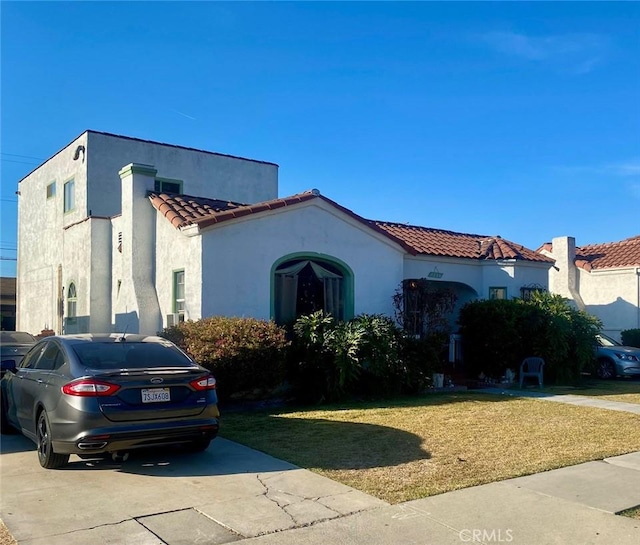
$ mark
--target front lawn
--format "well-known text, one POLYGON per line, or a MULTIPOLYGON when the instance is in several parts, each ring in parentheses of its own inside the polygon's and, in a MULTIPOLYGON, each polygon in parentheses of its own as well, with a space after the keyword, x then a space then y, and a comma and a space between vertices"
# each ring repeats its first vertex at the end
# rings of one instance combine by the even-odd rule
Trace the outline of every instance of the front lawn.
POLYGON ((438 394, 380 402, 355 403, 302 410, 283 409, 257 412, 223 413, 222 436, 291 462, 393 503, 424 497, 458 489, 640 450, 640 415, 526 399, 466 393, 462 394, 438 394))
POLYGON ((640 380, 628 379, 607 380, 587 379, 584 383, 577 387, 550 387, 542 389, 545 392, 555 394, 566 394, 579 395, 614 401, 618 401, 630 403, 640 404, 640 380))

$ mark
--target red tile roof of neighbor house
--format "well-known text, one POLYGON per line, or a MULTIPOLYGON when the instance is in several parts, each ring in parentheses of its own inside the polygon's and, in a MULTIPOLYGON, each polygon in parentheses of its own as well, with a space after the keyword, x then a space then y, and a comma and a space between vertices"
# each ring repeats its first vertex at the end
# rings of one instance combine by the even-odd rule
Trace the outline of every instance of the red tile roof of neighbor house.
POLYGON ((581 246, 576 248, 576 266, 589 271, 593 269, 604 269, 640 266, 640 235, 617 242, 581 246))
POLYGON ((202 228, 236 218, 298 204, 313 199, 320 198, 365 225, 397 243, 409 253, 415 255, 426 255, 483 260, 509 259, 550 263, 552 260, 543 255, 497 236, 488 236, 469 234, 397 223, 368 220, 320 194, 317 190, 311 190, 295 195, 253 204, 245 204, 193 196, 151 193, 149 197, 154 207, 168 219, 177 229, 195 224, 202 228))

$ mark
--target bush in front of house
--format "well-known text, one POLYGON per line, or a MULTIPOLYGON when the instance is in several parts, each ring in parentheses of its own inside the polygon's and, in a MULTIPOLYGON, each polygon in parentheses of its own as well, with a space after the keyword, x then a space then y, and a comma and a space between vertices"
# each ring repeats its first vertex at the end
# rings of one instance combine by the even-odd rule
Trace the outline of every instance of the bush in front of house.
POLYGON ((543 292, 533 293, 530 300, 481 300, 468 303, 461 309, 459 321, 462 336, 466 370, 472 378, 482 374, 495 378, 501 378, 508 368, 518 371, 522 360, 528 356, 539 356, 545 360, 544 376, 546 382, 570 383, 578 381, 582 373, 592 370, 595 339, 601 325, 598 319, 574 308, 563 297, 543 292))
POLYGON ((195 321, 187 321, 163 330, 161 335, 175 343, 199 363, 211 371, 218 382, 218 394, 223 400, 232 397, 263 397, 269 395, 286 380, 286 350, 289 344, 285 330, 271 321, 246 318, 214 316, 195 321))
POLYGON ((318 312, 299 318, 293 326, 294 336, 289 367, 289 377, 299 401, 317 403, 337 400, 350 396, 375 396, 417 392, 426 386, 438 362, 438 354, 433 339, 427 338, 421 340, 405 336, 392 319, 386 316, 362 314, 348 321, 336 321, 333 317, 318 312))
POLYGON ((621 333, 622 345, 636 347, 640 348, 640 328, 624 330, 621 333))

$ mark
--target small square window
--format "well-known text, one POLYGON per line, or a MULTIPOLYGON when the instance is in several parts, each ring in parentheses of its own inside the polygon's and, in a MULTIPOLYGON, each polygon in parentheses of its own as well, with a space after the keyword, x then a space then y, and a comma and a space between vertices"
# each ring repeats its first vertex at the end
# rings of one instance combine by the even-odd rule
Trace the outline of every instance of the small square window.
POLYGON ((75 183, 73 179, 71 179, 64 184, 64 213, 69 212, 75 208, 75 183))
POLYGON ((182 194, 182 181, 178 180, 158 179, 158 177, 155 181, 155 191, 161 193, 182 194))
POLYGON ((55 197, 56 193, 56 185, 55 181, 48 184, 46 190, 46 198, 49 199, 55 197))
POLYGON ((489 299, 506 299, 507 297, 507 288, 505 287, 490 287, 489 290, 489 299))

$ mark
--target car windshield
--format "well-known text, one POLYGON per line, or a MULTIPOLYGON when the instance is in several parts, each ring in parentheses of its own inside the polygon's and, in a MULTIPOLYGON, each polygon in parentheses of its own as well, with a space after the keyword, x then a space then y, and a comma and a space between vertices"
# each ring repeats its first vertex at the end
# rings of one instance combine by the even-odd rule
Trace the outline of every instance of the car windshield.
POLYGON ((192 366, 193 362, 174 346, 156 343, 142 342, 87 342, 74 344, 73 349, 82 364, 91 369, 132 369, 170 367, 187 367, 192 366))
POLYGON ((613 339, 605 335, 601 334, 600 333, 597 337, 599 344, 604 347, 622 346, 620 343, 613 339))
POLYGON ((0 342, 3 344, 33 344, 37 341, 34 337, 29 334, 24 332, 6 331, 2 331, 0 334, 0 342))

